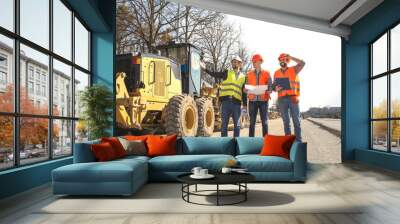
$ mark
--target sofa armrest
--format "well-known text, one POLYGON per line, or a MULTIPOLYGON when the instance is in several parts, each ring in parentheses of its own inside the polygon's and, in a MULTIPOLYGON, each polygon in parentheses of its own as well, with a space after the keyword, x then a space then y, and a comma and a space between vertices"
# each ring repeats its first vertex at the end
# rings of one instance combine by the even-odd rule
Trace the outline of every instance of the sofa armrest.
POLYGON ((75 143, 74 146, 73 159, 73 163, 78 163, 95 162, 96 160, 91 150, 91 146, 92 144, 96 144, 100 142, 99 140, 97 140, 93 141, 80 143, 75 143))
POLYGON ((295 181, 304 181, 306 180, 307 166, 307 143, 303 142, 297 142, 297 141, 293 143, 293 144, 290 151, 290 159, 293 163, 293 176, 295 181))

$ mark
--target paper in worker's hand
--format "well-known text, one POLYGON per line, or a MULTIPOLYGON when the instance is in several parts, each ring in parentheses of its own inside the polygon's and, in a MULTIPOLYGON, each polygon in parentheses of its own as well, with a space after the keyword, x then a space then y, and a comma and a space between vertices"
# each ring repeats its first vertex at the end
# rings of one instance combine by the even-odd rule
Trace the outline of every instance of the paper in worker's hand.
POLYGON ((251 94, 260 95, 264 94, 268 89, 268 85, 245 85, 245 89, 247 90, 247 93, 251 94))

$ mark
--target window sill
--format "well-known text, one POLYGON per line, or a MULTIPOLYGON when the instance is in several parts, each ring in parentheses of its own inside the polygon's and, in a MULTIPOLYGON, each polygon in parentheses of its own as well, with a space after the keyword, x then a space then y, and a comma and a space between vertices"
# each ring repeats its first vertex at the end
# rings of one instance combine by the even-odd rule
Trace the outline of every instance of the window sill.
POLYGON ((66 156, 68 157, 64 157, 56 159, 49 160, 32 164, 30 164, 18 167, 6 169, 7 170, 0 171, 0 176, 3 175, 9 174, 11 173, 18 172, 29 169, 42 166, 44 165, 48 165, 54 163, 65 161, 73 158, 73 156, 66 156))

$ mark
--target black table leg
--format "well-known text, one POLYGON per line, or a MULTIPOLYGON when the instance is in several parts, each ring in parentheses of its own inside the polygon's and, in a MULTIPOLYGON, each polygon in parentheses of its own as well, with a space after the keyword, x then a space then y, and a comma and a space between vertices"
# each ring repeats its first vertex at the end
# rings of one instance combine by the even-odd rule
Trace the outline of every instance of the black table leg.
POLYGON ((219 206, 219 184, 217 184, 217 206, 219 206))
POLYGON ((247 191, 248 193, 247 185, 247 181, 245 184, 245 200, 243 201, 247 201, 247 191))
POLYGON ((197 184, 195 184, 195 191, 197 192, 198 191, 197 184))

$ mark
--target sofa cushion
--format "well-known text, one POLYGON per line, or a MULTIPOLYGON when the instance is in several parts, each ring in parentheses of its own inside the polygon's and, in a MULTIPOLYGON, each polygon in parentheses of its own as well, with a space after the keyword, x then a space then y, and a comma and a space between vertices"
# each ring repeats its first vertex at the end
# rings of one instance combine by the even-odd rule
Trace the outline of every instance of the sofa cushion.
POLYGON ((238 161, 241 168, 247 168, 249 172, 292 172, 293 170, 293 163, 289 160, 282 157, 274 156, 270 156, 250 155, 239 155, 235 157, 238 161))
POLYGON ((235 151, 235 145, 234 138, 230 137, 182 137, 182 150, 181 154, 191 155, 206 154, 219 154, 234 155, 235 151))
POLYGON ((236 140, 237 144, 236 145, 236 155, 253 154, 258 154, 260 153, 263 146, 263 141, 264 143, 263 137, 237 137, 236 140))
POLYGON ((139 155, 143 156, 147 155, 147 150, 145 142, 141 140, 126 140, 125 138, 119 137, 118 138, 124 148, 126 152, 126 155, 139 155))
POLYGON ((52 171, 53 177, 53 181, 62 182, 128 182, 132 181, 132 177, 135 172, 143 172, 143 175, 147 175, 147 163, 141 160, 137 159, 133 159, 127 160, 128 159, 122 160, 117 160, 106 162, 79 163, 67 165, 56 169, 52 171))
POLYGON ((101 162, 113 160, 118 158, 115 151, 110 143, 106 142, 104 142, 97 144, 93 144, 91 145, 91 149, 96 159, 96 160, 101 162))
POLYGON ((150 135, 147 139, 146 141, 148 149, 148 156, 154 157, 155 156, 171 155, 175 155, 176 153, 176 144, 177 136, 176 134, 174 135, 166 136, 154 135, 150 135))
POLYGON ((290 149, 292 145, 295 140, 296 136, 292 135, 282 136, 269 135, 264 136, 264 144, 262 149, 260 153, 260 155, 265 156, 280 156, 289 159, 290 149))
POLYGON ((118 137, 104 137, 100 140, 103 142, 107 142, 111 144, 117 158, 121 158, 126 156, 126 152, 123 146, 119 140, 118 137))
POLYGON ((184 155, 164 156, 154 157, 149 160, 149 170, 154 172, 155 171, 160 171, 167 172, 171 171, 180 172, 191 172, 192 167, 202 167, 214 172, 218 171, 226 164, 229 159, 236 159, 230 155, 221 155, 209 154, 207 155, 184 155))

